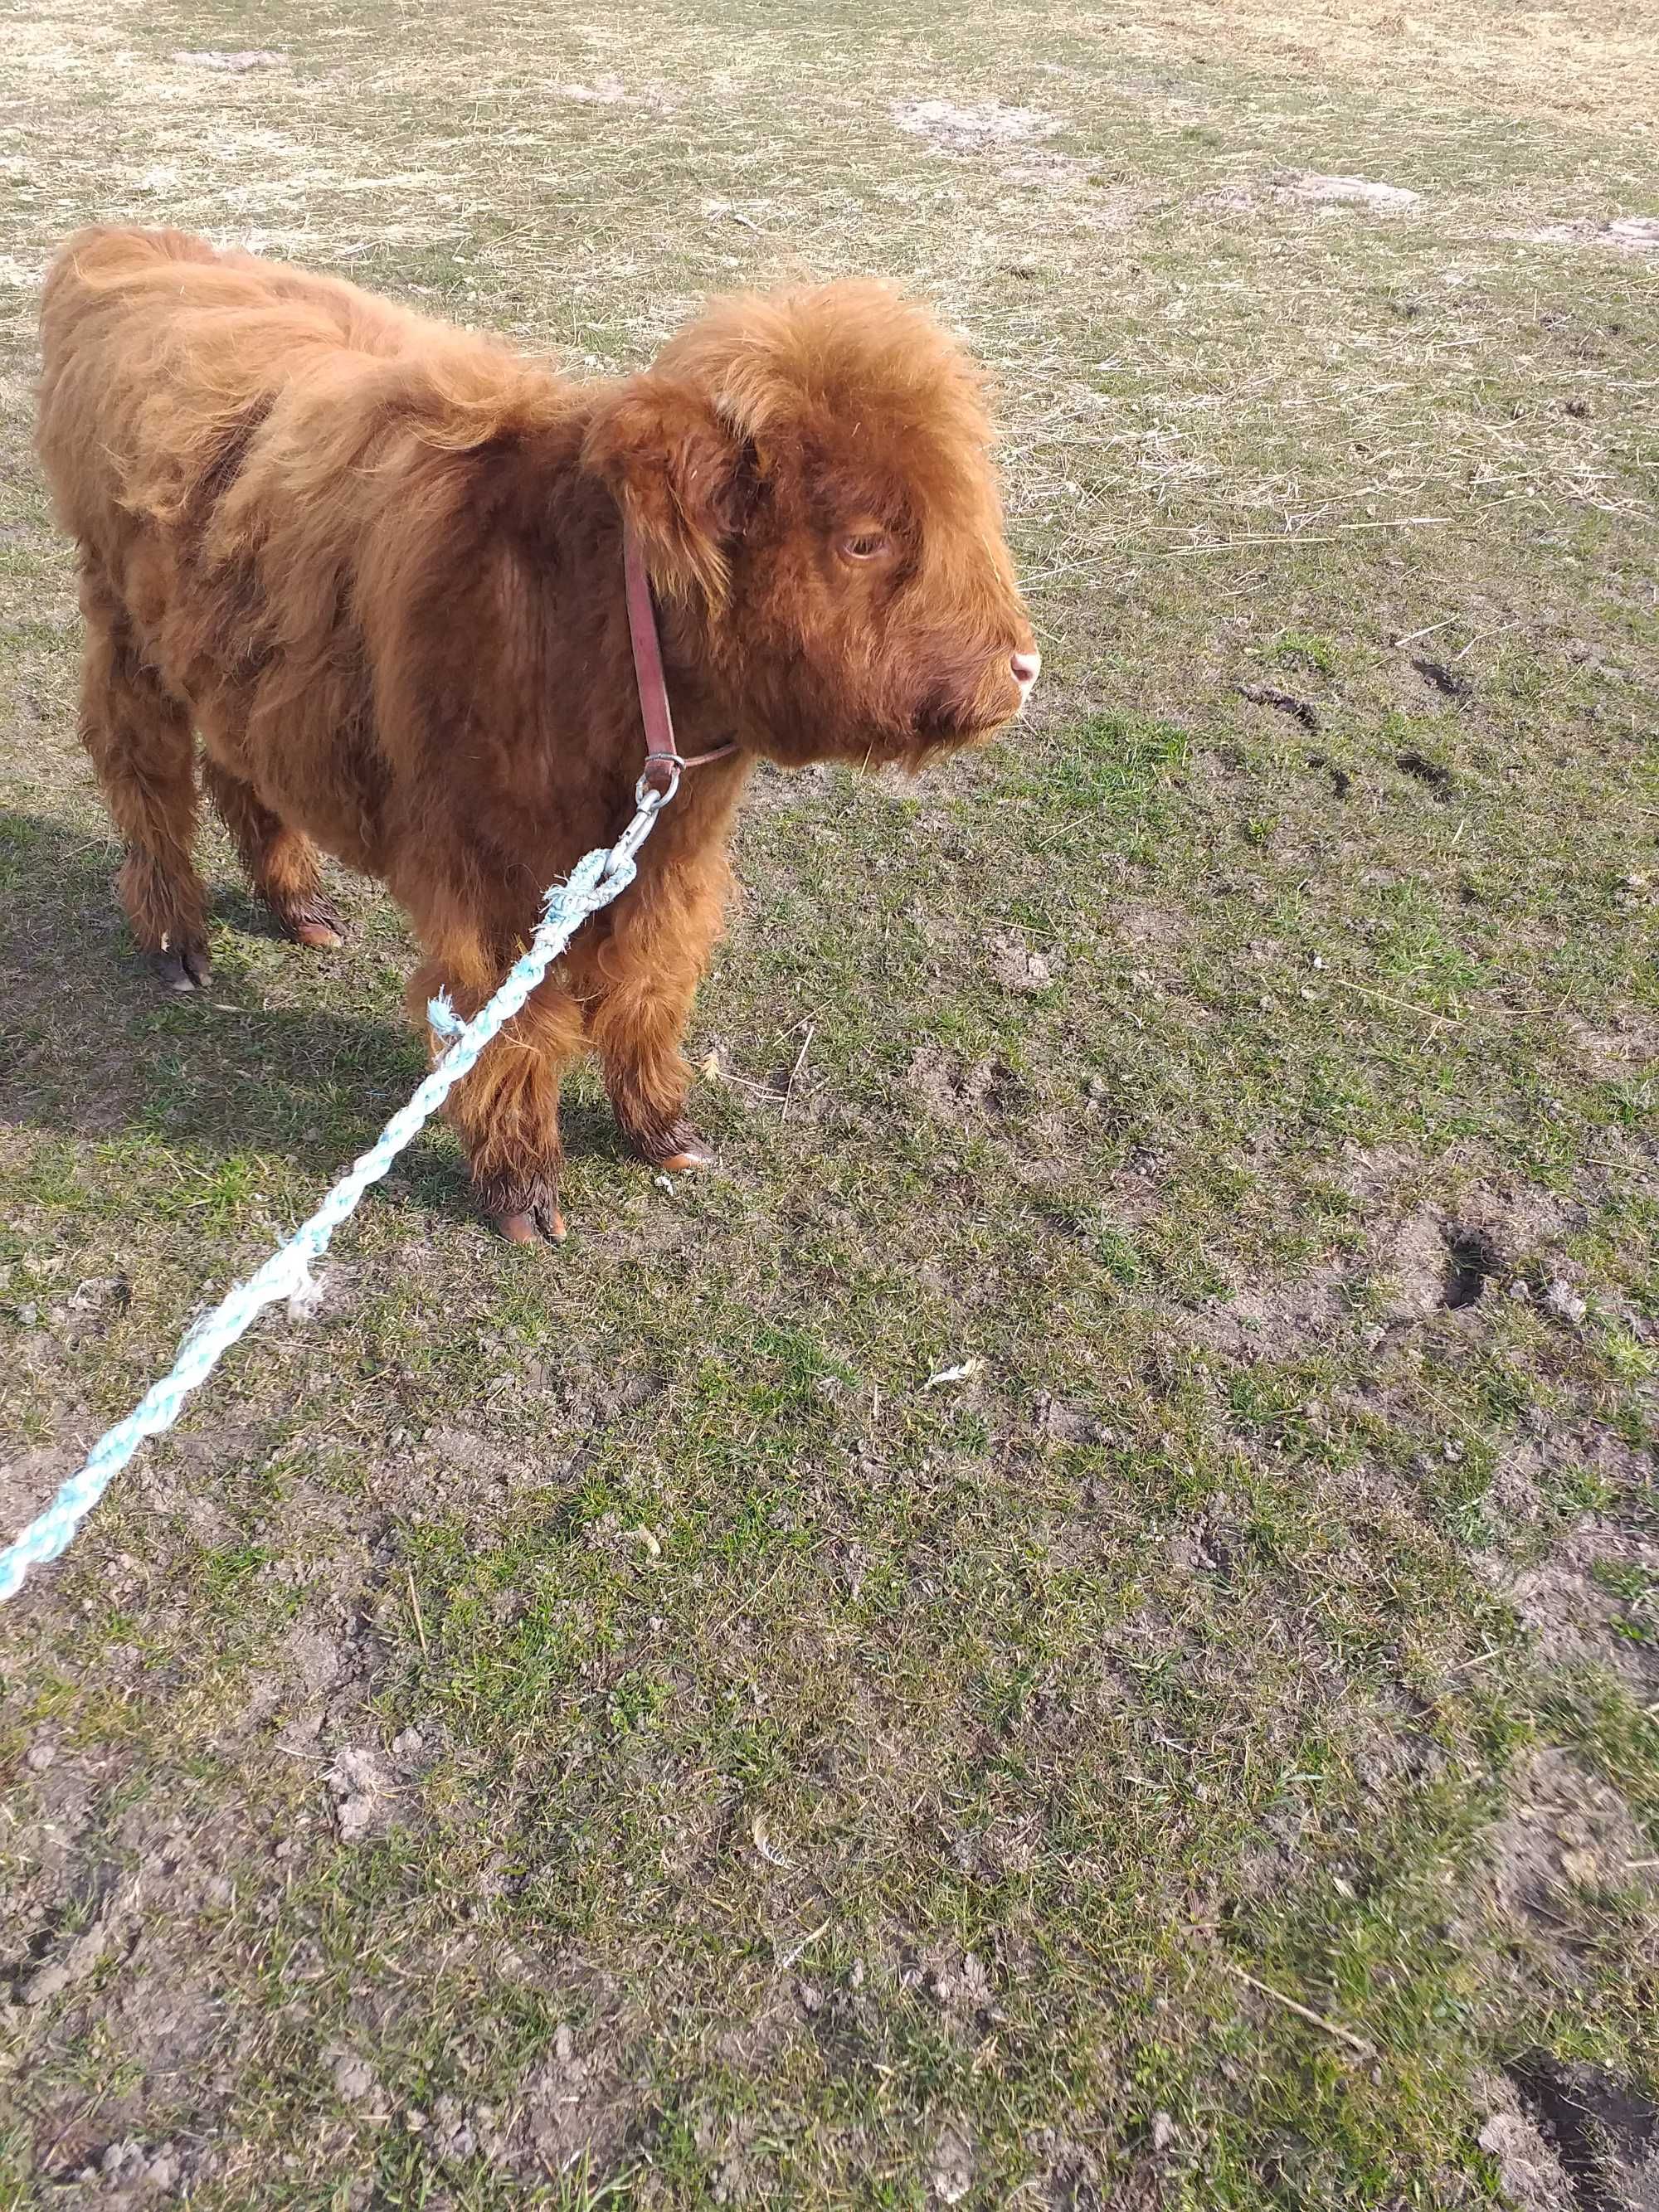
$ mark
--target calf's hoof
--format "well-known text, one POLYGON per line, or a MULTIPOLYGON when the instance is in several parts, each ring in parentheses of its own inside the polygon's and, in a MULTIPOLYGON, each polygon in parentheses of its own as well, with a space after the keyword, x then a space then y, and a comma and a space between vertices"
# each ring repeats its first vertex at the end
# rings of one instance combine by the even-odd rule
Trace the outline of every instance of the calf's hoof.
POLYGON ((157 977, 169 991, 185 995, 206 986, 210 979, 210 965, 205 943, 199 940, 182 940, 177 943, 167 942, 151 956, 157 977))
POLYGON ((491 1225, 506 1242, 519 1245, 531 1245, 544 1241, 557 1244, 565 1241, 568 1231, 562 1215, 556 1210, 545 1214, 520 1212, 490 1216, 491 1225))
POLYGON ((668 1173, 690 1172, 714 1166, 715 1156, 712 1147, 691 1122, 681 1118, 666 1130, 647 1135, 632 1135, 633 1148, 647 1164, 668 1173))
POLYGON ((340 948, 346 940, 345 923, 331 903, 320 896, 314 896, 299 904, 274 908, 279 926, 289 938, 310 950, 329 950, 340 948))
POLYGON ((485 1218, 504 1240, 517 1245, 532 1245, 543 1241, 557 1245, 566 1240, 567 1226, 552 1188, 544 1183, 526 1189, 521 1187, 503 1195, 498 1188, 486 1195, 484 1201, 485 1218))

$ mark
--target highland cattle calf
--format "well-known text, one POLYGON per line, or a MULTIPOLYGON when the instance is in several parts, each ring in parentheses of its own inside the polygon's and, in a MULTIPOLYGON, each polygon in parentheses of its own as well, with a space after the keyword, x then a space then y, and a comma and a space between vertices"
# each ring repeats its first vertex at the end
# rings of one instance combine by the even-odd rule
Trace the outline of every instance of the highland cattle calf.
POLYGON ((682 751, 728 751, 691 772, 642 853, 637 882, 594 921, 451 1100, 483 1212, 514 1242, 560 1235, 558 1072, 577 1053, 597 1052, 621 1130, 647 1162, 682 1168, 707 1158, 687 1115, 684 1027, 721 917, 733 814, 756 760, 905 764, 985 739, 1019 711, 1040 665, 1003 539, 988 416, 972 364, 924 310, 866 282, 717 301, 638 374, 584 382, 350 286, 167 232, 96 228, 68 241, 46 284, 39 445, 62 526, 77 542, 87 639, 80 729, 125 847, 118 890, 136 937, 177 991, 207 979, 204 892, 192 858, 198 773, 279 926, 304 945, 337 945, 344 925, 320 890, 316 848, 382 880, 408 914, 426 956, 410 989, 416 1021, 441 988, 465 1016, 483 1003, 529 937, 543 888, 623 826, 647 750, 624 596, 624 541, 643 558, 682 751))

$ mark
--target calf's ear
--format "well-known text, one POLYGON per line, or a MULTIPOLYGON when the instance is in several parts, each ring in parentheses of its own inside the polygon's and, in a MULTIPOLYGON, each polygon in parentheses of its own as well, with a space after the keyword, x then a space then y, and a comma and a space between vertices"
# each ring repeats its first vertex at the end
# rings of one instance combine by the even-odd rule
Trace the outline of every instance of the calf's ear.
POLYGON ((605 481, 639 538, 653 585, 670 596, 686 597, 699 591, 712 607, 724 602, 728 581, 727 552, 746 515, 752 458, 742 436, 722 421, 705 394, 688 380, 655 371, 630 379, 604 403, 587 431, 583 448, 583 463, 605 481))

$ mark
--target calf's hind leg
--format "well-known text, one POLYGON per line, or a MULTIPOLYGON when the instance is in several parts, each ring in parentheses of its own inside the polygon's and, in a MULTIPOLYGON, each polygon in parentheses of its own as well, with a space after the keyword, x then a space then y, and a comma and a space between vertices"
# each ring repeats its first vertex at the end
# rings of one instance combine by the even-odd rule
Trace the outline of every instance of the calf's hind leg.
POLYGON ((162 979, 174 991, 191 992, 209 981, 204 893, 192 859, 197 811, 193 733, 189 713, 167 690, 137 648, 125 611, 100 580, 89 576, 82 580, 82 602, 87 623, 79 729, 113 820, 126 844, 116 887, 137 941, 153 958, 162 979))
POLYGON ((287 936, 312 949, 335 948, 344 942, 345 927, 334 906, 322 893, 317 853, 310 840, 265 806, 250 785, 209 756, 204 762, 205 779, 216 809, 234 839, 251 883, 287 936))

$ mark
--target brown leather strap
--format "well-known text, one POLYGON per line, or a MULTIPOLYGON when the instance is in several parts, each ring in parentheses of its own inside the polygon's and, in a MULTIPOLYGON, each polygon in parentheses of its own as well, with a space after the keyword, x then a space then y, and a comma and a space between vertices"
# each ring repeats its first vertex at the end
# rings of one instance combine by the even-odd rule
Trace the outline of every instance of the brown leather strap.
POLYGON ((624 519, 623 537, 626 603, 638 695, 647 745, 644 777, 657 780, 658 787, 672 791, 683 770, 731 755, 738 749, 733 742, 689 758, 678 754, 676 744, 653 596, 641 550, 633 527, 624 519))

